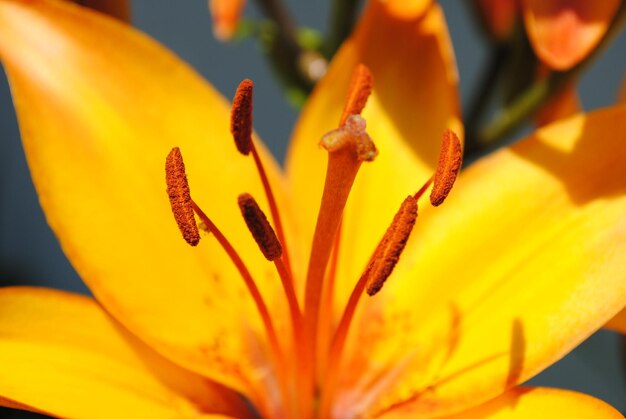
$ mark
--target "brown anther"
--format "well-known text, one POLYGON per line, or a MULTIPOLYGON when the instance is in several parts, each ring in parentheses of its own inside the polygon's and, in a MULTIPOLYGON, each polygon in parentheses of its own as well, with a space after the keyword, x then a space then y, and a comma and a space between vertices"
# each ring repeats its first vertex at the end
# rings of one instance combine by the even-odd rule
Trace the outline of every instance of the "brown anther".
POLYGON ((234 96, 231 111, 231 131, 238 150, 244 155, 248 155, 252 146, 252 131, 253 93, 254 84, 251 80, 245 79, 240 83, 234 96))
POLYGON ((241 210, 244 219, 249 229, 263 254, 267 260, 272 261, 278 258, 282 255, 282 247, 274 231, 266 217, 254 199, 250 194, 245 193, 238 196, 238 204, 241 210))
POLYGON ((349 146, 353 147, 356 157, 358 161, 373 161, 378 154, 377 150, 374 143, 365 130, 366 126, 365 120, 359 115, 351 115, 346 121, 345 125, 335 130, 329 132, 322 137, 320 144, 325 149, 330 152, 334 152, 349 146))
POLYGON ((433 206, 438 206, 443 203, 453 186, 460 170, 462 163, 463 152, 461 143, 457 135, 448 128, 443 135, 438 164, 434 178, 434 185, 430 195, 430 201, 433 206))
POLYGON ((194 215, 193 207, 181 152, 179 148, 176 147, 171 150, 166 159, 166 166, 165 164, 167 190, 173 214, 184 239, 192 246, 196 246, 199 242, 200 238, 199 232, 194 215))
POLYGON ((373 88, 373 77, 368 67, 363 64, 359 64, 354 70, 351 81, 345 106, 341 117, 339 126, 343 126, 351 115, 356 115, 360 114, 365 106, 373 88))
POLYGON ((408 196, 403 202, 400 208, 375 251, 367 270, 368 279, 367 288, 368 295, 372 296, 379 292, 395 267, 408 240, 417 218, 417 200, 412 196, 408 196))

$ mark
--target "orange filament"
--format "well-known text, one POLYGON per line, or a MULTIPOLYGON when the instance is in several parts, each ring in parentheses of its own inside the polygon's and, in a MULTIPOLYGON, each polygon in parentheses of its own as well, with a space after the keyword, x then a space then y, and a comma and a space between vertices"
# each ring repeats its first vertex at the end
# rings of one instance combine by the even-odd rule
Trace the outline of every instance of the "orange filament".
POLYGON ((243 261, 229 241, 206 214, 202 210, 192 199, 191 203, 194 211, 200 219, 207 227, 209 231, 213 234, 227 254, 235 266, 243 280, 256 306, 267 334, 270 347, 272 352, 280 386, 285 402, 289 401, 284 369, 280 366, 284 356, 269 311, 253 278, 243 261))
POLYGON ((385 281, 391 274, 398 261, 415 224, 417 217, 417 200, 412 196, 408 196, 402 203, 400 208, 371 257, 367 266, 354 288, 350 296, 333 338, 328 357, 329 363, 326 372, 326 380, 323 390, 321 405, 322 417, 329 417, 332 396, 336 389, 342 352, 349 329, 360 299, 365 289, 370 296, 375 295, 382 287, 385 281))
POLYGON ((285 261, 286 267, 291 276, 291 270, 283 225, 281 219, 276 202, 265 170, 259 155, 252 139, 253 115, 253 95, 254 85, 251 80, 246 79, 240 83, 235 94, 231 111, 231 131, 238 150, 244 155, 248 155, 251 151, 269 204, 272 217, 276 227, 276 232, 280 242, 283 246, 283 258, 285 261))
POLYGON ((359 115, 353 115, 346 121, 346 125, 325 135, 319 144, 329 151, 329 155, 326 178, 309 261, 305 290, 305 301, 304 318, 308 349, 308 353, 306 365, 308 369, 307 376, 313 386, 313 373, 315 369, 315 354, 317 350, 317 341, 319 314, 323 285, 323 281, 335 236, 352 186, 362 162, 373 160, 377 154, 376 146, 365 131, 365 122, 359 115))
POLYGON ((349 88, 348 95, 340 121, 339 126, 343 126, 346 122, 349 116, 361 114, 373 89, 373 77, 368 67, 363 64, 358 64, 353 73, 351 83, 349 88))
POLYGON ((174 147, 167 156, 165 165, 166 177, 167 191, 173 214, 176 221, 185 241, 192 246, 196 246, 199 242, 200 238, 199 231, 194 217, 194 213, 191 201, 189 186, 185 172, 185 167, 179 147, 174 147))
POLYGON ((252 132, 253 86, 254 87, 252 80, 246 79, 239 84, 233 100, 231 112, 231 132, 235 141, 238 151, 244 155, 248 155, 251 149, 252 140, 251 136, 252 132))
POLYGON ((273 261, 282 255, 282 247, 273 229, 269 223, 265 215, 259 207, 257 203, 251 195, 247 194, 241 194, 238 198, 238 204, 241 210, 244 219, 248 227, 265 258, 270 261, 273 261))
POLYGON ((462 162, 462 155, 463 153, 461 143, 457 135, 452 131, 447 128, 443 135, 438 164, 434 178, 434 185, 430 195, 431 205, 436 206, 442 204, 452 188, 460 170, 462 162))
POLYGON ((300 336, 301 330, 302 316, 291 276, 281 258, 282 252, 282 248, 280 243, 266 217, 252 196, 248 194, 243 194, 239 196, 238 203, 245 221, 261 251, 269 261, 274 261, 276 267, 279 274, 289 307, 293 328, 293 332, 294 342, 301 341, 300 336))
POLYGON ((281 363, 284 357, 269 311, 253 278, 243 261, 231 244, 216 226, 191 198, 183 160, 180 150, 177 146, 168 155, 166 159, 166 178, 167 188, 175 218, 181 230, 186 241, 191 242, 185 235, 187 230, 195 230, 198 239, 189 243, 195 246, 199 241, 198 228, 195 221, 194 211, 205 228, 214 235, 235 266, 243 280, 256 306, 267 335, 273 360, 277 373, 279 383, 284 400, 289 402, 285 371, 281 363), (181 227, 181 218, 186 222, 181 227), (186 213, 191 209, 191 214, 186 213), (181 212, 185 217, 181 217, 181 212))

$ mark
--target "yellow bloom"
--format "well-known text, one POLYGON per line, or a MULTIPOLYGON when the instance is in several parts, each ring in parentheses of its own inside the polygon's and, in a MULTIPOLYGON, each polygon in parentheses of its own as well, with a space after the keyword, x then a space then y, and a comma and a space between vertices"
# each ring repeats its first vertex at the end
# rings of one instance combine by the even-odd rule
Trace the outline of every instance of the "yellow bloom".
MULTIPOLYGON (((442 13, 437 5, 413 1, 405 14, 401 2, 370 2, 354 36, 343 46, 308 103, 295 132, 284 176, 256 137, 254 143, 276 197, 289 257, 282 269, 293 275, 300 306, 305 308, 303 339, 292 346, 290 308, 274 266, 264 258, 235 205, 241 193, 250 193, 264 210, 269 208, 253 159, 242 157, 231 143, 228 107, 223 99, 188 67, 152 41, 122 24, 71 5, 50 0, 0 1, 0 55, 10 79, 27 157, 43 208, 68 257, 93 292, 94 298, 45 289, 9 288, 0 290, 0 404, 67 417, 121 417, 252 416, 251 408, 268 417, 288 416, 288 409, 312 403, 309 382, 292 376, 314 378, 325 407, 336 417, 371 416, 385 412, 384 417, 444 416, 513 418, 545 416, 620 417, 613 409, 590 397, 562 390, 514 387, 560 358, 625 306, 626 294, 623 267, 626 227, 625 107, 617 107, 551 125, 514 147, 491 155, 465 171, 444 207, 424 206, 394 274, 375 297, 362 297, 343 347, 341 360, 327 356, 333 335, 354 286, 401 203, 431 176, 437 160, 440 136, 446 127, 460 133, 454 64, 442 13), (327 278, 334 278, 333 292, 322 292, 315 352, 301 344, 311 341, 310 317, 306 316, 305 280, 310 252, 329 253, 332 234, 311 250, 325 176, 327 153, 317 146, 323 135, 337 128, 353 71, 360 62, 370 67, 375 88, 362 114, 380 155, 359 172, 343 214, 340 237, 327 278), (163 160, 174 146, 183 151, 193 198, 230 242, 242 262, 235 266, 214 233, 192 249, 180 237, 164 192, 163 160), (270 314, 263 319, 240 274, 245 264, 270 314), (270 317, 279 343, 271 343, 264 320, 270 317), (285 355, 276 363, 276 348, 285 355)), ((239 205, 256 214, 246 195, 239 205)), ((351 129, 363 136, 361 119, 351 129)), ((311 268, 324 275, 323 265, 311 268)))

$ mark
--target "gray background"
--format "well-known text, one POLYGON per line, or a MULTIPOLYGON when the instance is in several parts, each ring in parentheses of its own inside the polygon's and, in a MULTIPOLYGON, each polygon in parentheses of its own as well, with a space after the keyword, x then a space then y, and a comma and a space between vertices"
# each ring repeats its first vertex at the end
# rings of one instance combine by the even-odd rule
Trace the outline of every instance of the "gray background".
MULTIPOLYGON (((250 78, 255 81, 255 127, 279 159, 283 159, 288 137, 298 113, 282 99, 277 83, 253 41, 224 45, 213 40, 205 1, 135 0, 133 4, 134 24, 169 47, 198 70, 229 98, 241 79, 250 78)), ((61 251, 42 214, 29 175, 22 151, 7 83, 2 74, 0 78, 0 286, 22 284, 47 286, 88 293, 61 251)), ((532 380, 531 384, 563 387, 590 393, 607 401, 626 413, 626 384, 621 339, 611 332, 601 331, 560 362, 532 380)), ((459 65, 463 100, 465 104, 486 59, 486 50, 464 1, 441 1, 446 11, 459 65)), ((612 104, 626 70, 626 36, 623 31, 615 43, 582 79, 580 91, 586 110, 612 104)), ((301 24, 322 30, 326 28, 328 1, 287 1, 301 24)), ((258 16, 253 4, 248 6, 246 14, 251 17, 258 16)), ((0 417, 13 417, 14 413, 0 409, 0 417)))

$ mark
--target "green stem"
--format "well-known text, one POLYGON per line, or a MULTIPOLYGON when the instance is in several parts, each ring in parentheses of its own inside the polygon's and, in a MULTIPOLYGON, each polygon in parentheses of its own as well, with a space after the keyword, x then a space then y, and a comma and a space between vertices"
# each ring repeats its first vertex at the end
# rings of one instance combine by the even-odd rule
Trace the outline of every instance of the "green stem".
POLYGON ((359 9, 360 0, 335 0, 332 6, 332 10, 330 20, 330 29, 324 50, 325 57, 330 60, 336 52, 341 44, 350 34, 356 21, 356 17, 359 9))
POLYGON ((501 71, 506 61, 509 54, 509 48, 507 44, 497 43, 492 46, 489 60, 486 71, 483 72, 480 80, 472 95, 468 108, 469 110, 465 116, 466 146, 471 147, 476 141, 476 132, 483 119, 486 110, 494 94, 498 90, 493 87, 498 81, 502 75, 501 71))
POLYGON ((590 64, 596 59, 618 33, 626 16, 626 2, 622 2, 617 13, 605 35, 596 48, 582 61, 571 69, 564 72, 552 72, 547 78, 535 81, 531 86, 498 114, 495 120, 479 132, 477 140, 472 147, 467 149, 468 153, 481 151, 498 142, 519 127, 527 120, 545 103, 553 97, 569 82, 576 78, 590 64))
POLYGON ((303 48, 298 41, 297 26, 294 20, 288 10, 280 0, 257 0, 260 7, 273 24, 275 35, 266 46, 268 51, 268 56, 273 66, 278 73, 280 78, 289 90, 297 89, 306 94, 311 90, 315 81, 307 74, 306 67, 308 62, 311 61, 311 56, 315 56, 316 52, 303 48))

